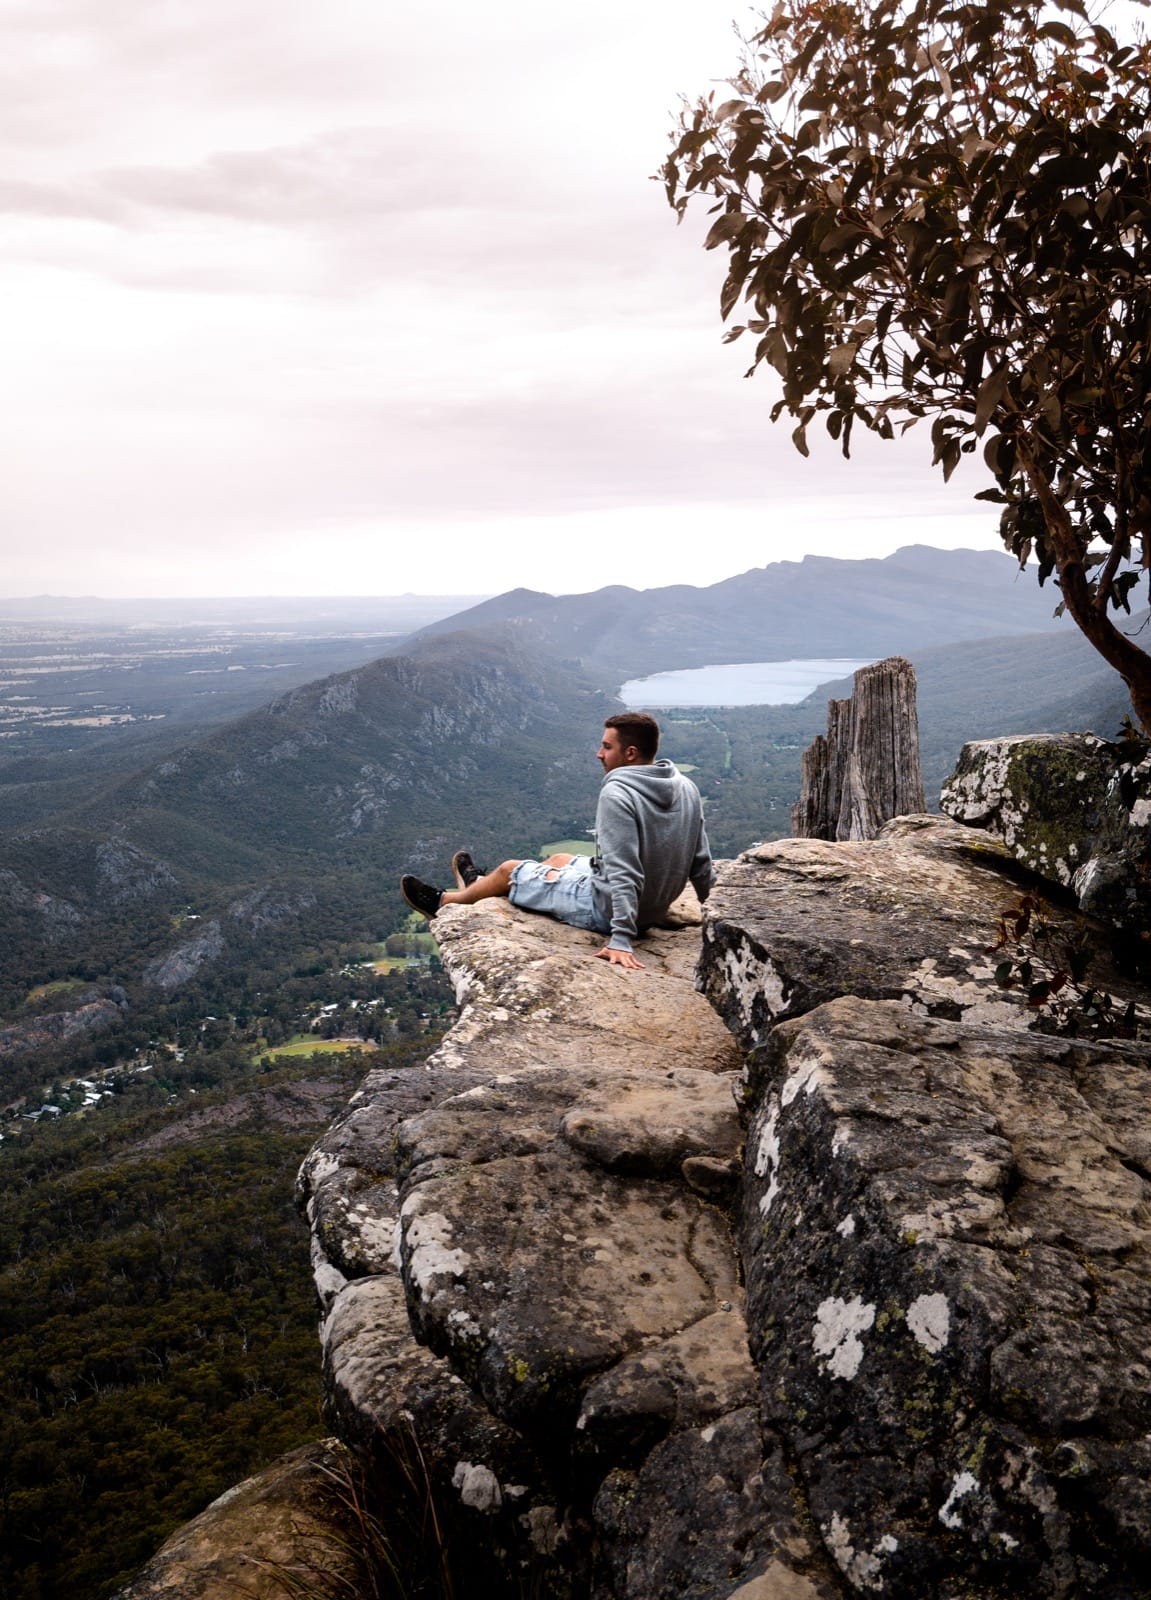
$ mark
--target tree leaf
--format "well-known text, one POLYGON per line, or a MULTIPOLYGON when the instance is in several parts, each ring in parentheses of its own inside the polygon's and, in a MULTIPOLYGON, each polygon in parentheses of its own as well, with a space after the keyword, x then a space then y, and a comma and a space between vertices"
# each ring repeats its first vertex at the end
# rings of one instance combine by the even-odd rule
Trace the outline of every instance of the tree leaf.
POLYGON ((1006 393, 1010 374, 1008 367, 1005 363, 990 373, 980 386, 976 400, 974 424, 977 434, 981 434, 1006 393))
POLYGON ((855 359, 858 348, 858 343, 846 343, 832 349, 828 357, 828 367, 832 378, 839 378, 844 376, 850 371, 855 359))
POLYGON ((733 271, 725 280, 721 293, 720 310, 721 320, 725 320, 739 299, 744 283, 744 278, 742 272, 733 271))
POLYGON ((705 239, 704 248, 708 250, 716 248, 719 244, 738 237, 746 225, 748 219, 739 211, 728 211, 713 224, 705 239))

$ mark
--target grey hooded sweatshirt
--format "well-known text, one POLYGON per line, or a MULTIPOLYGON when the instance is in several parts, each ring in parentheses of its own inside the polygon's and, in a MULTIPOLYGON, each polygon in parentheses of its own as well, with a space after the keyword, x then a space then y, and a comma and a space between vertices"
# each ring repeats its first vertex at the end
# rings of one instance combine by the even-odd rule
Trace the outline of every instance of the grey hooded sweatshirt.
POLYGON ((699 790, 667 759, 647 764, 618 767, 604 775, 597 805, 592 885, 596 905, 610 922, 609 948, 629 951, 638 930, 659 922, 690 879, 701 902, 706 899, 715 879, 703 818, 699 790))

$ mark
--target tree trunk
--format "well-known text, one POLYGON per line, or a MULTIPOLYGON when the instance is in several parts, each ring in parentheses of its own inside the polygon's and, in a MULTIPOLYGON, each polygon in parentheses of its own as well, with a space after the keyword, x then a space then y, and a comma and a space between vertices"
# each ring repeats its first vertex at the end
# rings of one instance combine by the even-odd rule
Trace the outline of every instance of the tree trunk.
POLYGON ((822 837, 820 830, 822 819, 828 815, 828 739, 818 734, 812 743, 801 755, 801 796, 792 809, 793 834, 798 837, 822 837))
POLYGON ((1066 509, 1024 450, 1019 451, 1030 483, 1040 503, 1057 570, 1063 599, 1074 622, 1104 660, 1120 674, 1130 694, 1133 711, 1145 734, 1151 736, 1151 657, 1110 621, 1106 598, 1093 595, 1084 563, 1085 552, 1066 509))
POLYGON ((831 839, 872 839, 891 817, 925 810, 919 753, 915 672, 910 662, 900 657, 892 657, 856 672, 852 699, 828 702, 828 736, 818 736, 802 758, 801 796, 792 813, 795 836, 831 839))

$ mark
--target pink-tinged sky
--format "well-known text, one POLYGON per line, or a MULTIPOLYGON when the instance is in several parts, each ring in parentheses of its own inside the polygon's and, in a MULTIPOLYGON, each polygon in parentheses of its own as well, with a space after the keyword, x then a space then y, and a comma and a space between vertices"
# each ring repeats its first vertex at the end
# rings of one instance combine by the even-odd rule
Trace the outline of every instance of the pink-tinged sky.
POLYGON ((717 306, 723 261, 699 248, 702 217, 678 230, 656 182, 679 93, 704 90, 736 67, 732 19, 750 27, 756 14, 730 0, 443 1, 435 6, 380 0, 0 0, 6 42, 0 61, 0 405, 0 595, 490 593, 521 584, 560 593, 623 584, 706 583, 783 557, 881 555, 910 542, 996 546, 994 511, 971 500, 980 472, 946 488, 930 466, 926 431, 843 462, 828 442, 805 462, 769 420, 773 379, 742 380, 750 351, 722 345, 717 306))

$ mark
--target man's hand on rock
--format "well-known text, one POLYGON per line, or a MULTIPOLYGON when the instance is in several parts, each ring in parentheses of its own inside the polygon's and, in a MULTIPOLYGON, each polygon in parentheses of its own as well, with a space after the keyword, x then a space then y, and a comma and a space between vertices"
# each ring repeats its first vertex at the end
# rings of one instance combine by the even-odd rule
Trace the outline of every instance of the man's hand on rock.
POLYGON ((644 964, 630 950, 618 949, 606 946, 595 953, 598 958, 607 960, 611 965, 623 967, 628 970, 643 970, 644 964))

